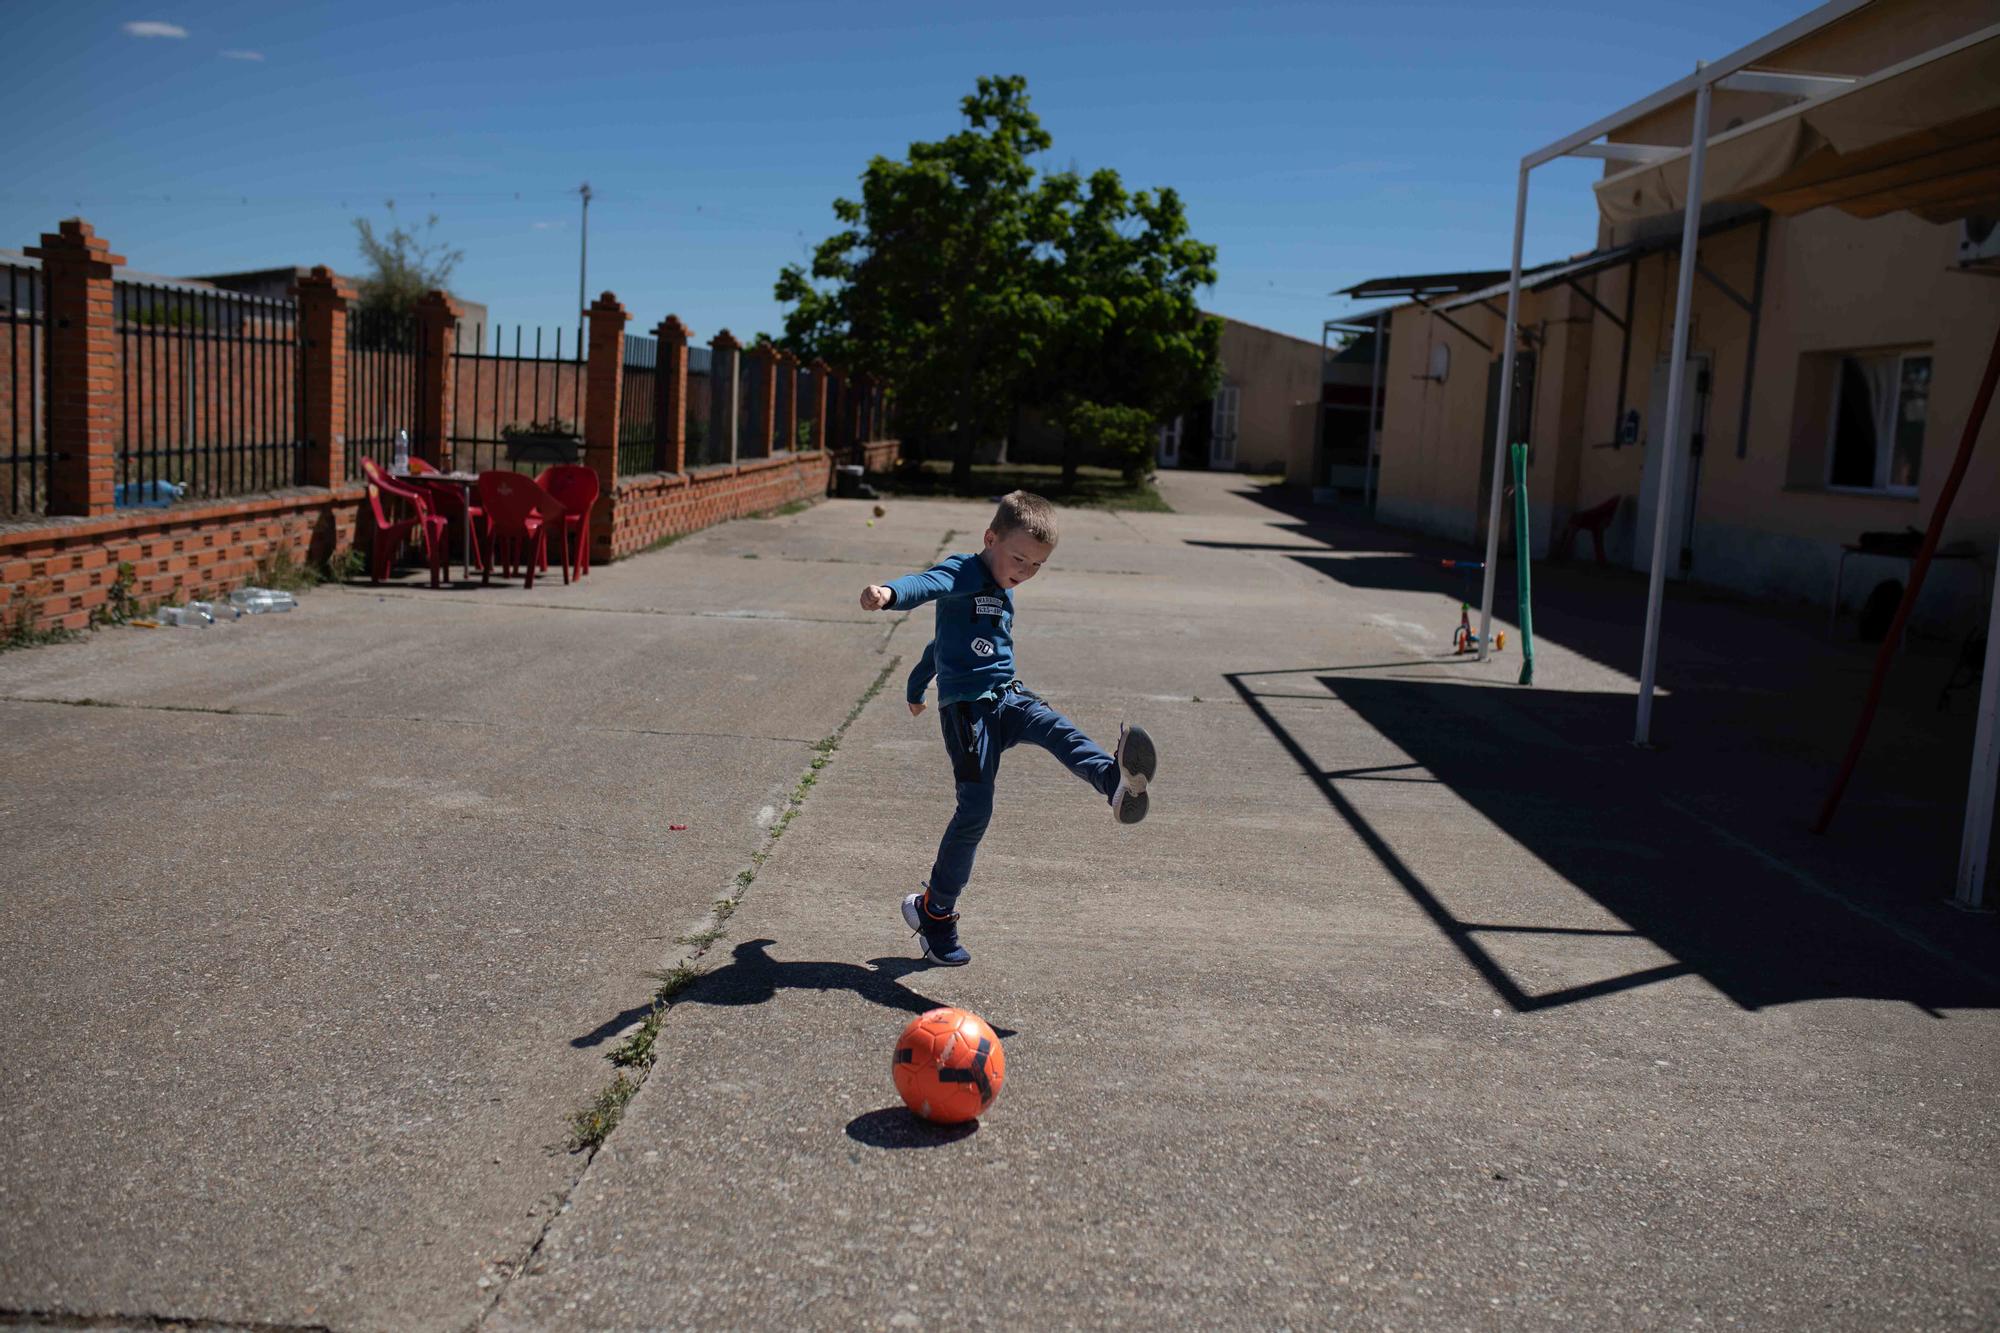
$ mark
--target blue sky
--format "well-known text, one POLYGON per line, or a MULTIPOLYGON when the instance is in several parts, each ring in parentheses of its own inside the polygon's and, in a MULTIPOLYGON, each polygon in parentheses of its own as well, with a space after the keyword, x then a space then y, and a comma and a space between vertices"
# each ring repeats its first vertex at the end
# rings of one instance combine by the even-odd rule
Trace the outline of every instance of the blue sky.
MULTIPOLYGON (((389 197, 407 219, 439 214, 437 234, 466 253, 452 285, 506 323, 574 324, 578 270, 578 183, 590 181, 589 290, 614 289, 642 329, 675 311, 704 339, 725 324, 741 336, 781 327, 775 273, 833 229, 830 200, 851 191, 868 159, 953 130, 959 101, 980 73, 1023 73, 1054 145, 1046 166, 1115 167, 1132 189, 1172 185, 1185 197, 1195 235, 1220 247, 1220 279, 1203 304, 1220 313, 1316 340, 1321 319, 1351 307, 1325 293, 1370 275, 1505 265, 1518 158, 1804 12, 1803 0, 1500 4, 1474 2, 1274 5, 910 4, 467 4, 405 8, 376 0, 274 5, 265 0, 25 5, 9 14, 10 77, 0 92, 0 115, 14 130, 0 175, 0 246, 22 248, 61 218, 82 214, 138 269, 179 275, 305 262, 359 270, 352 218, 382 218, 389 197)), ((1576 161, 1536 172, 1526 252, 1531 262, 1591 247, 1595 165, 1576 161)))

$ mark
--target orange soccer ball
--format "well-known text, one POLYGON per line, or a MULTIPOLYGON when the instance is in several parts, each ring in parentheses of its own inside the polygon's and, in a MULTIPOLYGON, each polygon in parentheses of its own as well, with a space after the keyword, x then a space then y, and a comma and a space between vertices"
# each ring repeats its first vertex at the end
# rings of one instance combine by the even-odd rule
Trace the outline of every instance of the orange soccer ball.
POLYGON ((1001 1041, 990 1026, 975 1013, 943 1006, 919 1016, 907 1025, 895 1043, 892 1070, 895 1086, 912 1112, 936 1123, 955 1124, 975 1119, 993 1103, 1004 1082, 1005 1058, 1001 1041))

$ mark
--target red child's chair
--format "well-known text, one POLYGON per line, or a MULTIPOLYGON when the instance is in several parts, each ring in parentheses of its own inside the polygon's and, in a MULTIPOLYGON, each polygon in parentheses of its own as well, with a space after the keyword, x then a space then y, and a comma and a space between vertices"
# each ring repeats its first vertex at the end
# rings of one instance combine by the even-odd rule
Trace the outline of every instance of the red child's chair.
POLYGON ((560 503, 565 511, 562 524, 563 551, 566 563, 575 570, 578 578, 590 570, 591 516, 600 493, 600 480, 591 467, 572 464, 558 464, 545 469, 537 478, 537 482, 560 503), (572 551, 571 537, 578 538, 572 551))
MULTIPOLYGON (((388 576, 394 554, 415 529, 420 531, 430 571, 432 588, 439 587, 443 561, 447 558, 445 540, 447 521, 430 510, 422 493, 412 489, 374 480, 372 474, 366 488, 374 526, 370 565, 372 581, 379 584, 388 576), (404 501, 410 507, 413 517, 391 520, 385 511, 383 501, 385 495, 404 501)), ((364 474, 371 470, 364 464, 364 474)))
MULTIPOLYGON (((566 510, 529 476, 509 471, 488 471, 480 473, 478 483, 482 507, 487 517, 487 540, 482 582, 490 582, 496 550, 506 542, 505 577, 511 577, 518 561, 525 573, 525 587, 532 589, 536 569, 546 564, 548 528, 561 524, 566 510)), ((569 583, 569 566, 563 565, 563 583, 569 583)))
POLYGON ((1604 544, 1606 530, 1615 517, 1622 497, 1616 495, 1590 509, 1573 512, 1557 542, 1557 559, 1566 561, 1570 558, 1578 534, 1588 532, 1592 539, 1596 563, 1600 566, 1606 564, 1604 544))

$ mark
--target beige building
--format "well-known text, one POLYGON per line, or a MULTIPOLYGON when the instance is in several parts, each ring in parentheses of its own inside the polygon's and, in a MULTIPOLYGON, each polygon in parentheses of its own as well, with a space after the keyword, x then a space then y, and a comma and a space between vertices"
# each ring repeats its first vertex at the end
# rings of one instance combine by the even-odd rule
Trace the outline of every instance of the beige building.
MULTIPOLYGON (((1986 220, 2000 215, 2000 17, 1991 0, 1874 0, 1773 51, 1757 68, 1824 75, 1806 99, 1773 78, 1774 91, 1719 89, 1715 95, 1676 475, 1667 521, 1667 573, 1764 596, 1827 602, 1844 549, 1863 534, 1924 526, 1942 488, 2000 320, 2000 240, 1986 220)), ((1531 549, 1544 555, 1573 514, 1615 502, 1610 558, 1643 570, 1651 562, 1679 252, 1692 98, 1681 97, 1612 131, 1611 142, 1650 145, 1654 161, 1609 161, 1597 191, 1601 219, 1596 250, 1523 276, 1512 436, 1530 443, 1531 549)), ((1484 538, 1508 286, 1505 271, 1377 280, 1349 289, 1357 298, 1404 300, 1389 315, 1377 512, 1388 521, 1467 541, 1484 538)), ((1935 628, 1963 634, 1985 614, 1980 569, 1990 570, 2000 537, 2000 430, 1990 421, 1943 538, 1981 560, 1940 562, 1927 585, 1921 616, 1935 628)), ((1853 605, 1880 580, 1907 576, 1903 560, 1855 554, 1847 559, 1842 599, 1853 605)))
POLYGON ((1213 397, 1195 405, 1162 428, 1158 452, 1159 466, 1236 470, 1304 479, 1311 468, 1314 439, 1313 412, 1320 395, 1322 349, 1314 342, 1221 316, 1224 325, 1220 342, 1221 384, 1213 397))

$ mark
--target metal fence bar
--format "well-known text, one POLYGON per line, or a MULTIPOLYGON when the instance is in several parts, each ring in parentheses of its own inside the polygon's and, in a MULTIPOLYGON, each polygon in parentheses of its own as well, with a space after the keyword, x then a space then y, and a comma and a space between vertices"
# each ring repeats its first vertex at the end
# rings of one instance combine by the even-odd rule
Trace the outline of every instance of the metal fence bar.
POLYGON ((619 475, 632 475, 657 470, 658 428, 655 391, 658 372, 658 343, 655 338, 639 335, 626 335, 624 339, 623 371, 624 381, 620 405, 617 470, 619 475))
POLYGON ((360 459, 365 456, 386 467, 392 461, 397 431, 416 433, 414 420, 425 358, 414 315, 387 311, 356 311, 348 320, 348 387, 347 474, 358 475, 360 459))
POLYGON ((305 458, 302 330, 294 303, 220 291, 121 281, 114 286, 114 322, 121 363, 118 376, 120 437, 116 477, 122 504, 163 500, 160 483, 173 483, 185 496, 208 497, 253 493, 301 484, 305 458))
POLYGON ((581 445, 570 442, 576 419, 563 416, 564 378, 571 380, 570 396, 579 419, 585 367, 557 328, 551 342, 546 329, 536 328, 531 339, 524 326, 515 326, 512 351, 507 350, 505 329, 496 327, 489 351, 481 328, 475 330, 467 351, 457 344, 452 351, 457 409, 450 439, 461 466, 471 470, 513 470, 533 474, 553 461, 581 461, 581 445), (553 441, 529 441, 530 427, 552 421, 571 428, 553 441))
POLYGON ((6 515, 35 514, 44 507, 43 473, 47 467, 41 415, 42 380, 36 368, 47 360, 41 348, 43 325, 40 274, 36 269, 6 265, 6 304, 4 315, 6 328, 8 405, 6 515))

